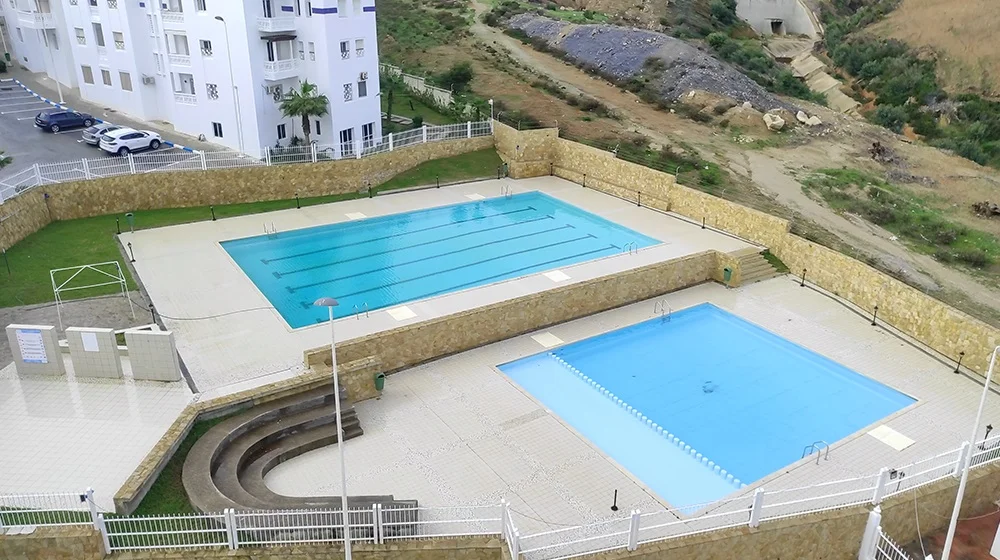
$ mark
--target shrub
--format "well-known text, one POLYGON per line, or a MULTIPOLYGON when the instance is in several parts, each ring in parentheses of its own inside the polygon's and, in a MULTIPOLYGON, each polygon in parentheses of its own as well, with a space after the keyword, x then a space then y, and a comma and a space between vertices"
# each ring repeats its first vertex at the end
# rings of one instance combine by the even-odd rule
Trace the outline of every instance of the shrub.
POLYGON ((438 76, 436 81, 444 87, 450 88, 455 92, 460 93, 466 91, 474 76, 472 65, 468 62, 461 62, 455 64, 448 70, 438 76))
POLYGON ((885 127, 897 133, 900 133, 907 119, 906 111, 901 107, 889 105, 880 105, 874 112, 871 117, 872 122, 885 127))
POLYGON ((723 181, 722 172, 718 166, 713 164, 709 164, 703 166, 699 171, 699 184, 704 187, 719 186, 723 181))
POLYGON ((712 0, 710 3, 710 12, 713 18, 721 24, 727 26, 737 22, 736 10, 737 4, 737 0, 712 0))
POLYGON ((956 260, 976 268, 983 268, 992 263, 992 260, 986 252, 977 248, 959 250, 955 255, 956 260))
POLYGON ((5 60, 0 59, 0 73, 6 73, 7 71, 7 65, 5 60))
POLYGON ((411 128, 415 129, 420 128, 423 126, 423 116, 419 115, 413 116, 411 128))

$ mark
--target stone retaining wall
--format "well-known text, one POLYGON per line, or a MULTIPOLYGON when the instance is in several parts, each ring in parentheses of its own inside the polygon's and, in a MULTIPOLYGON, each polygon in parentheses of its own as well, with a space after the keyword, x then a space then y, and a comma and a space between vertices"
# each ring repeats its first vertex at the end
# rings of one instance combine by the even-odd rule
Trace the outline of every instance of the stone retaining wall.
POLYGON ((0 533, 0 559, 9 560, 99 560, 105 557, 101 534, 90 525, 83 526, 39 526, 29 535, 6 536, 0 533))

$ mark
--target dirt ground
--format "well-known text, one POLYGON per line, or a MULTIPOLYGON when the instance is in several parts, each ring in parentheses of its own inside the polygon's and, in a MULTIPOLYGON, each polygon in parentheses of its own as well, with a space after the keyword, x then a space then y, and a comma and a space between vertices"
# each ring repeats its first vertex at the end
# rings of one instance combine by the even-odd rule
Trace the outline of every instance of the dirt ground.
MULTIPOLYGON (((960 560, 993 560, 990 551, 994 538, 1000 525, 1000 511, 963 520, 959 520, 952 548, 951 557, 960 560)), ((930 534, 924 535, 923 542, 915 541, 904 546, 905 551, 914 559, 924 558, 926 554, 940 559, 944 547, 945 531, 941 530, 930 534)), ((934 519, 935 524, 947 523, 942 519, 934 519)))
POLYGON ((872 27, 871 31, 880 35, 899 39, 919 48, 926 48, 929 52, 937 54, 939 75, 948 91, 973 91, 992 96, 1000 95, 1000 50, 991 38, 995 38, 1000 21, 996 0, 903 0, 901 6, 894 10, 886 20, 872 27))

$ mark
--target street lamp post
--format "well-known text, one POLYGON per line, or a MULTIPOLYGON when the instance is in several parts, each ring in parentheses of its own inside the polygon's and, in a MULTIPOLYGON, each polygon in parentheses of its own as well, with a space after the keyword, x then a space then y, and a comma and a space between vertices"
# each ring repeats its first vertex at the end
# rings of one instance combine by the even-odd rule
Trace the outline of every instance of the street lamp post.
MULTIPOLYGON (((43 29, 39 31, 43 36, 43 41, 52 63, 54 79, 59 97, 59 101, 61 105, 64 104, 64 100, 60 82, 59 81, 58 70, 47 34, 47 30, 43 29)), ((32 10, 33 15, 38 14, 37 10, 32 10)))
POLYGON ((228 24, 222 16, 215 16, 215 19, 223 23, 225 33, 227 49, 227 57, 229 65, 229 70, 234 97, 236 123, 238 138, 238 145, 240 153, 245 153, 239 94, 238 87, 235 81, 231 53, 231 45, 228 32, 228 24))
POLYGON ((962 503, 971 465, 972 456, 976 449, 975 442, 977 435, 997 358, 1000 353, 1000 345, 993 350, 982 394, 969 442, 969 446, 963 459, 962 472, 959 487, 942 554, 942 560, 948 560, 950 555, 962 503))
POLYGON ((337 444, 339 456, 341 476, 341 510, 342 514, 345 554, 346 560, 351 560, 351 546, 349 524, 349 513, 346 484, 346 468, 343 444, 343 436, 340 395, 336 353, 336 341, 334 323, 334 308, 339 304, 333 297, 322 297, 314 302, 314 306, 328 308, 331 333, 331 364, 335 398, 335 407, 337 434, 337 444))

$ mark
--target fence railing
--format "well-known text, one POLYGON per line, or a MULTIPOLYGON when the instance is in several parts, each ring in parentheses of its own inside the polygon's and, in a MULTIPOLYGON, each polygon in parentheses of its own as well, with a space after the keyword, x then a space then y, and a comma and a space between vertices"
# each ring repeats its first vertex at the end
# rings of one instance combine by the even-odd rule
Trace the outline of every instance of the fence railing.
POLYGON ((418 144, 492 135, 491 121, 480 121, 438 126, 428 125, 396 134, 391 133, 380 138, 358 138, 348 142, 329 145, 321 144, 281 147, 265 147, 258 157, 235 151, 175 152, 153 152, 92 158, 49 164, 38 164, 0 180, 0 203, 38 186, 118 176, 165 172, 194 171, 306 163, 362 158, 418 144))
MULTIPOLYGON (((724 500, 644 513, 636 511, 592 523, 521 535, 515 524, 515 512, 506 501, 494 506, 416 507, 376 505, 348 511, 351 540, 379 545, 394 541, 469 536, 500 536, 514 559, 555 560, 617 549, 633 550, 645 544, 732 527, 757 527, 769 521, 862 504, 878 505, 887 497, 959 475, 967 457, 973 470, 1000 460, 1000 435, 897 468, 883 468, 877 474, 815 484, 807 487, 767 490, 760 488, 724 500)), ((107 551, 185 548, 238 548, 343 542, 343 514, 340 510, 233 511, 210 514, 134 517, 100 513, 94 501, 92 489, 81 493, 0 495, 0 528, 23 525, 92 525, 101 532, 107 551)), ((869 555, 878 560, 907 560, 896 544, 879 532, 876 539, 877 519, 866 531, 869 555)))
POLYGON ((898 545, 879 527, 878 529, 873 560, 911 560, 909 555, 898 545))

